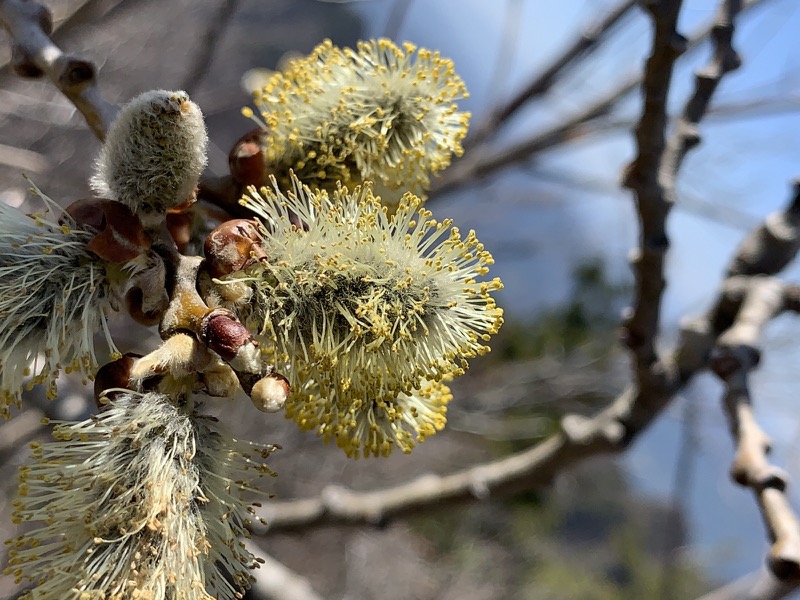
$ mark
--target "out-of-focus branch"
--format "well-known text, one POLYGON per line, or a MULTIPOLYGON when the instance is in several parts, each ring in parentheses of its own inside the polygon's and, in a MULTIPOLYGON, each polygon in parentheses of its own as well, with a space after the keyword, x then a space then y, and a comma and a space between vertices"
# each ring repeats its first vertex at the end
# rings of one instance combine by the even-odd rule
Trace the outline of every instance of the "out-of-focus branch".
POLYGON ((771 214, 760 227, 752 232, 742 243, 728 269, 727 276, 748 275, 756 273, 775 274, 784 268, 794 257, 800 247, 800 237, 798 233, 800 229, 800 178, 793 181, 794 195, 790 205, 786 210, 771 214), (769 244, 774 250, 768 254, 762 254, 759 250, 764 244, 769 244))
POLYGON ((719 338, 711 362, 712 369, 726 384, 724 406, 736 447, 736 453, 731 470, 731 476, 738 484, 751 488, 757 500, 772 544, 768 559, 769 568, 782 581, 800 583, 800 522, 791 507, 785 492, 789 480, 786 473, 770 464, 767 459, 770 443, 768 437, 758 425, 753 414, 748 382, 750 371, 757 366, 760 358, 759 337, 765 325, 785 308, 785 287, 772 277, 748 277, 748 286, 742 305, 734 322, 719 338))
POLYGON ((541 96, 545 93, 576 64, 589 56, 606 38, 613 29, 637 4, 636 0, 624 0, 601 19, 585 30, 559 55, 555 57, 551 63, 524 88, 491 111, 489 115, 465 141, 464 146, 466 150, 479 145, 495 132, 498 126, 517 113, 519 109, 532 100, 541 96))
MULTIPOLYGON (((536 133, 529 138, 506 148, 498 150, 484 150, 485 146, 475 147, 462 158, 455 162, 443 175, 432 182, 431 195, 440 194, 488 176, 504 168, 527 161, 537 154, 559 145, 581 138, 592 132, 602 129, 595 121, 607 115, 618 103, 641 85, 643 80, 643 74, 636 74, 626 78, 594 102, 572 117, 544 131, 536 133)), ((685 50, 694 49, 713 32, 717 21, 701 28, 685 42, 685 50)), ((762 4, 768 0, 743 0, 741 8, 741 13, 762 4)))
POLYGON ((735 20, 741 9, 742 0, 724 0, 721 4, 710 35, 713 41, 713 57, 706 67, 697 71, 695 75, 695 85, 693 94, 686 104, 682 116, 677 120, 675 133, 670 139, 664 152, 659 175, 668 202, 674 202, 675 186, 677 174, 688 151, 700 143, 700 134, 697 126, 706 113, 712 98, 722 78, 728 73, 738 68, 741 64, 741 59, 732 45, 735 20))
POLYGON ((756 572, 751 573, 733 582, 702 596, 699 600, 780 600, 795 590, 795 586, 786 584, 776 579, 773 574, 764 568, 756 572))
POLYGON ((739 67, 741 62, 732 45, 735 18, 741 9, 741 0, 723 0, 712 28, 713 55, 708 65, 696 74, 694 92, 687 102, 673 134, 667 142, 664 138, 667 118, 666 102, 674 63, 685 48, 685 40, 674 29, 681 2, 670 5, 664 2, 651 4, 651 9, 656 25, 654 44, 661 44, 665 50, 659 54, 654 52, 648 60, 645 71, 642 115, 635 131, 638 154, 623 176, 623 184, 634 192, 640 224, 640 246, 632 258, 636 279, 634 304, 623 325, 623 340, 636 356, 640 373, 656 361, 655 342, 660 319, 661 298, 666 283, 663 276, 664 262, 669 245, 666 229, 666 220, 675 200, 676 179, 686 153, 701 141, 697 128, 721 79, 729 72, 739 67), (670 25, 659 24, 659 13, 669 16, 670 25))
POLYGON ((624 320, 622 331, 624 344, 633 351, 636 357, 638 370, 647 369, 656 361, 655 340, 659 328, 661 297, 666 284, 663 274, 664 261, 670 244, 666 234, 666 220, 671 206, 661 175, 666 146, 665 137, 667 118, 666 103, 671 84, 673 67, 677 59, 686 49, 686 39, 677 32, 676 28, 682 0, 651 2, 648 7, 652 17, 654 29, 653 51, 646 63, 642 92, 642 111, 638 124, 634 130, 638 154, 623 175, 623 185, 633 191, 640 225, 640 244, 631 259, 635 275, 635 294, 633 306, 624 320))
POLYGON ((307 580, 267 554, 252 540, 245 540, 244 545, 254 556, 258 564, 258 575, 252 587, 244 598, 256 598, 260 600, 322 600, 322 597, 315 592, 307 580))
POLYGON ((22 77, 35 78, 46 76, 75 106, 83 115, 95 135, 102 141, 118 109, 105 100, 101 94, 96 81, 96 69, 93 63, 85 59, 64 54, 51 40, 52 21, 49 9, 31 0, 0 0, 0 23, 7 31, 11 39, 12 53, 12 66, 15 72, 22 77))
MULTIPOLYGON (((420 508, 516 491, 546 482, 564 467, 586 456, 611 451, 620 438, 616 431, 606 431, 601 427, 573 427, 573 431, 565 430, 530 449, 497 461, 487 463, 444 476, 429 474, 397 486, 376 491, 362 493, 335 486, 326 487, 319 497, 266 503, 259 513, 268 523, 268 530, 306 527, 325 524, 380 524, 388 519, 412 512, 420 508)), ((254 524, 255 532, 264 533, 267 529, 260 529, 254 524)))

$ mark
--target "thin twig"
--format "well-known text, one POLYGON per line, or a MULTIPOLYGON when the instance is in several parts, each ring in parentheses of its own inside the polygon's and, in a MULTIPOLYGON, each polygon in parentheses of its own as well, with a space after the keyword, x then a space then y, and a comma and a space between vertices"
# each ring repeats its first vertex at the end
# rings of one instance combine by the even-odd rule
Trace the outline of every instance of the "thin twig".
POLYGON ((637 4, 637 0, 624 0, 600 20, 579 34, 560 55, 556 56, 527 86, 493 109, 483 123, 474 129, 474 133, 468 137, 464 144, 465 149, 476 147, 492 135, 499 126, 510 118, 531 101, 543 95, 576 64, 590 56, 593 51, 598 48, 619 23, 637 4))
POLYGON ((702 596, 699 600, 779 600, 785 597, 795 590, 794 586, 784 584, 778 580, 767 569, 761 569, 756 572, 748 574, 733 582, 702 596))
POLYGON ((96 81, 96 68, 93 63, 85 59, 64 54, 51 40, 52 22, 49 10, 37 2, 22 0, 1 0, 0 5, 0 23, 8 32, 12 40, 12 66, 17 74, 26 77, 36 77, 47 76, 60 91, 70 100, 83 115, 94 134, 102 141, 108 128, 116 115, 117 108, 102 97, 96 81))
POLYGON ((711 364, 713 369, 726 385, 723 405, 736 446, 736 454, 731 469, 731 475, 734 481, 751 489, 759 505, 772 546, 768 558, 768 565, 777 578, 787 583, 800 584, 800 522, 791 507, 786 494, 788 477, 786 473, 770 464, 767 459, 770 448, 770 440, 755 420, 749 388, 749 374, 757 365, 760 359, 759 338, 766 324, 786 307, 784 285, 771 276, 747 277, 747 287, 741 307, 733 324, 719 337, 711 364))
POLYGON ((640 227, 640 244, 631 260, 635 275, 635 293, 633 305, 623 324, 623 341, 634 353, 639 371, 649 368, 656 360, 655 342, 660 320, 661 299, 665 285, 663 269, 669 243, 666 233, 666 222, 671 205, 661 174, 667 144, 665 139, 667 120, 666 101, 671 84, 673 69, 678 57, 686 50, 686 39, 676 31, 682 0, 651 2, 649 6, 654 26, 654 50, 647 60, 642 89, 642 113, 635 130, 637 154, 623 175, 623 185, 634 192, 640 227))
MULTIPOLYGON (((534 155, 559 145, 584 137, 588 133, 597 129, 594 121, 609 114, 614 107, 642 84, 643 74, 635 74, 626 78, 604 95, 572 117, 554 126, 506 148, 498 150, 485 150, 475 147, 461 159, 455 162, 441 177, 434 180, 431 187, 431 197, 467 184, 475 180, 487 177, 504 168, 530 160, 534 155)), ((714 30, 716 24, 712 23, 701 28, 686 41, 686 51, 697 48, 714 30)), ((741 12, 757 7, 768 0, 744 0, 741 12)))

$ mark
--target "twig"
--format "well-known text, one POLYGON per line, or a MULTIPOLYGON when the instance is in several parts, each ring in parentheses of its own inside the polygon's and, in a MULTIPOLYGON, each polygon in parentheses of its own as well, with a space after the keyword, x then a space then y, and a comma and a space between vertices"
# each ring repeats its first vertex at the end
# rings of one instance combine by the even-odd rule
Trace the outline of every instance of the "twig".
MULTIPOLYGON (((668 50, 660 56, 654 53, 648 61, 645 72, 642 116, 636 131, 638 155, 624 173, 623 184, 635 193, 640 225, 640 248, 632 260, 636 275, 636 286, 634 306, 623 326, 625 344, 634 351, 641 369, 656 361, 655 343, 660 317, 661 299, 665 285, 663 267, 669 244, 665 226, 668 214, 675 202, 676 179, 686 153, 701 142, 697 128, 721 79, 728 73, 740 66, 741 61, 731 45, 735 19, 741 8, 741 0, 723 0, 712 28, 713 56, 708 65, 696 74, 694 92, 686 104, 674 133, 665 144, 664 137, 667 116, 666 101, 674 62, 685 49, 685 40, 675 32, 673 20, 671 28, 657 26, 655 35, 668 50)), ((676 20, 680 5, 679 1, 671 10, 665 3, 652 4, 653 16, 657 19, 659 10, 676 20)))
MULTIPOLYGON (((123 4, 125 0, 86 0, 71 13, 54 25, 51 35, 52 39, 58 39, 74 28, 89 22, 95 25, 111 15, 123 4)), ((11 61, 7 61, 0 64, 0 74, 5 75, 12 65, 11 61)))
POLYGON ((736 319, 731 327, 720 336, 711 363, 712 368, 726 384, 724 406, 736 447, 736 453, 731 470, 731 477, 739 484, 750 488, 757 499, 769 536, 773 543, 768 558, 768 565, 777 578, 785 582, 800 584, 800 522, 791 507, 785 492, 789 480, 785 472, 769 464, 767 457, 770 447, 769 439, 757 424, 753 414, 748 382, 750 371, 757 366, 760 356, 758 339, 765 325, 785 308, 784 286, 774 278, 762 276, 749 278, 749 285, 736 319))
POLYGON ((265 553, 253 540, 244 540, 245 547, 255 556, 259 571, 251 589, 245 597, 255 596, 260 599, 281 600, 323 600, 320 596, 314 591, 308 581, 265 553))
POLYGON ((496 128, 514 115, 523 106, 547 92, 575 63, 588 57, 602 42, 614 28, 637 4, 636 0, 624 0, 600 20, 584 31, 536 77, 523 89, 500 105, 494 108, 484 122, 474 129, 474 133, 465 140, 464 147, 469 149, 479 145, 495 132, 496 128))
MULTIPOLYGON (((501 150, 485 152, 475 147, 461 159, 453 164, 440 178, 434 180, 431 189, 431 197, 486 177, 504 168, 530 160, 532 156, 558 145, 583 137, 589 132, 597 129, 593 122, 597 119, 606 115, 624 98, 642 84, 643 75, 635 74, 625 79, 595 102, 571 118, 542 132, 537 133, 525 140, 501 150)), ((686 41, 686 51, 695 48, 710 35, 716 26, 712 23, 700 29, 686 41)), ((743 0, 741 12, 758 6, 768 0, 743 0)))
POLYGON ((748 275, 756 273, 775 274, 784 268, 794 257, 800 247, 800 194, 800 178, 793 181, 794 195, 790 205, 787 209, 771 214, 760 227, 752 232, 743 242, 736 253, 736 257, 729 267, 727 273, 729 277, 739 275, 748 275), (759 251, 764 245, 769 245, 772 249, 771 253, 765 254, 759 251))
POLYGON ((102 141, 118 109, 103 98, 97 85, 95 64, 87 60, 65 54, 51 41, 52 22, 49 10, 37 2, 22 0, 1 0, 0 5, 0 23, 8 32, 12 41, 12 67, 19 76, 34 78, 47 76, 60 91, 70 100, 83 115, 95 135, 102 141))
POLYGON ((777 580, 767 569, 762 569, 756 572, 751 573, 733 582, 702 596, 699 600, 780 600, 795 590, 794 586, 785 584, 777 580))
POLYGON ((650 2, 648 6, 654 25, 653 52, 647 61, 642 89, 642 113, 635 131, 638 154, 623 174, 623 185, 634 192, 640 227, 640 244, 632 259, 636 282, 633 306, 623 323, 623 342, 635 353, 638 369, 648 368, 656 361, 655 342, 660 319, 661 298, 665 285, 663 267, 669 243, 666 233, 666 220, 671 206, 661 174, 666 148, 665 136, 667 119, 666 102, 671 83, 673 67, 677 59, 686 49, 686 39, 675 31, 682 0, 650 2))
POLYGON ((695 85, 693 94, 686 104, 682 115, 677 121, 675 133, 670 139, 665 150, 660 169, 659 176, 669 202, 674 202, 676 177, 679 170, 688 151, 700 143, 698 125, 705 115, 715 92, 723 77, 741 66, 741 59, 732 45, 735 19, 741 10, 742 0, 722 0, 710 35, 713 42, 713 57, 706 67, 697 71, 695 75, 695 85))

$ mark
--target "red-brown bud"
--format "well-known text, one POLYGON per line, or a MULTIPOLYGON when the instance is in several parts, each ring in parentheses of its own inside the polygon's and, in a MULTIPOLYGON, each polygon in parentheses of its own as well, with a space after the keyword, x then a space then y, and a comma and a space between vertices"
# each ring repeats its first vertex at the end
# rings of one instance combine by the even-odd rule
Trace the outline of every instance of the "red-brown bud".
POLYGON ((266 132, 259 128, 249 132, 240 138, 234 145, 229 155, 229 166, 232 177, 245 186, 250 185, 260 186, 266 184, 268 174, 265 163, 263 148, 265 142, 266 132))
POLYGON ((247 345, 258 346, 250 333, 238 319, 225 309, 215 309, 204 317, 201 326, 201 338, 207 346, 225 360, 230 361, 234 359, 242 348, 247 345))
POLYGON ((212 277, 219 278, 242 269, 258 260, 266 260, 267 256, 260 244, 260 239, 257 228, 257 224, 253 221, 244 219, 233 219, 222 224, 209 233, 204 244, 204 251, 206 258, 208 270, 212 277))
POLYGON ((107 262, 116 263, 127 262, 148 251, 152 244, 151 238, 145 231, 139 218, 125 205, 116 201, 105 199, 81 199, 70 204, 65 210, 75 221, 79 227, 98 232, 87 244, 85 248, 107 262))

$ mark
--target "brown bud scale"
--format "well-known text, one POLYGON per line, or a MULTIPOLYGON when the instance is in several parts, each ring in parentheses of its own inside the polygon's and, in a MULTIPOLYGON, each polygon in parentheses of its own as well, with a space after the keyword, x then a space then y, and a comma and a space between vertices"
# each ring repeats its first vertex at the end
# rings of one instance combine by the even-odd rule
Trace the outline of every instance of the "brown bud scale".
POLYGON ((86 245, 87 249, 102 259, 114 263, 122 263, 127 262, 148 251, 152 244, 151 238, 145 231, 139 218, 125 205, 116 201, 105 199, 80 199, 69 205, 65 210, 75 221, 77 225, 85 229, 98 232, 86 245))

